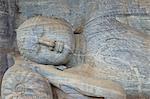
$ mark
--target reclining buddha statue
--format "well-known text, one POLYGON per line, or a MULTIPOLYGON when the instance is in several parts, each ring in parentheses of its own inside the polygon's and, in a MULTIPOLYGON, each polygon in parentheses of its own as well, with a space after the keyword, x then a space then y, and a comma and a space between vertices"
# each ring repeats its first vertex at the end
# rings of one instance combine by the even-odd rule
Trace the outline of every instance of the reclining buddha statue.
MULTIPOLYGON (((2 99, 49 99, 126 99, 126 95, 133 95, 133 94, 141 96, 144 95, 150 96, 150 50, 150 44, 149 46, 150 37, 148 33, 143 33, 138 30, 118 20, 124 16, 122 15, 130 16, 138 18, 138 14, 145 13, 149 13, 147 9, 144 9, 148 12, 142 12, 144 10, 139 10, 140 12, 133 12, 126 8, 127 6, 122 0, 93 0, 93 3, 88 3, 91 1, 85 0, 87 3, 92 5, 86 5, 87 9, 86 14, 81 15, 79 19, 73 20, 70 21, 68 16, 73 19, 71 15, 76 16, 75 13, 71 14, 66 13, 70 10, 63 10, 66 14, 66 16, 62 14, 58 15, 46 15, 42 13, 42 15, 31 17, 25 21, 20 25, 16 31, 17 33, 17 43, 20 53, 22 57, 16 57, 14 66, 8 69, 3 78, 2 87, 2 99), (111 2, 116 1, 115 4, 111 2)), ((69 7, 64 4, 65 7, 69 9, 69 7)), ((72 0, 68 0, 69 5, 71 1, 72 0)), ((79 0, 81 4, 85 4, 79 0)), ((58 3, 62 2, 58 0, 58 3)))

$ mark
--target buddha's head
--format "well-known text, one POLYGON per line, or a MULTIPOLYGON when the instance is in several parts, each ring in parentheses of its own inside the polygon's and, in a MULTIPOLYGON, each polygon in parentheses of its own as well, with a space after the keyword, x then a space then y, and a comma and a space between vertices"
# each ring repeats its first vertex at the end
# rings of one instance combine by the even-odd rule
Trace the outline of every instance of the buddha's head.
POLYGON ((74 42, 72 26, 67 22, 64 20, 52 17, 48 18, 48 17, 37 16, 39 17, 34 17, 24 22, 17 30, 17 41, 19 49, 19 50, 23 56, 32 61, 43 64, 58 65, 64 64, 68 62, 70 56, 74 49, 74 42))

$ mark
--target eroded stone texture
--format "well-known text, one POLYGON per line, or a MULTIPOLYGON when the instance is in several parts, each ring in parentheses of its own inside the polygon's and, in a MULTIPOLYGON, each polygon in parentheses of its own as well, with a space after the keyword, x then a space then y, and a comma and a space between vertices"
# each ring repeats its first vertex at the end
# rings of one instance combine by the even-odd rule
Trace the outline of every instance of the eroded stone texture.
POLYGON ((4 50, 7 48, 8 48, 9 42, 8 43, 9 39, 8 33, 9 35, 8 30, 8 25, 7 27, 8 21, 8 4, 5 0, 1 0, 0 3, 0 13, 1 11, 0 16, 0 69, 1 67, 0 71, 0 75, 1 77, 0 78, 1 80, 4 73, 8 67, 7 62, 7 56, 6 52, 1 52, 4 50))
POLYGON ((4 79, 3 77, 2 87, 2 91, 1 96, 2 94, 2 99, 53 99, 51 87, 47 80, 44 78, 39 74, 33 72, 29 69, 24 66, 23 66, 16 64, 16 65, 10 68, 5 74, 4 79))
POLYGON ((99 78, 101 74, 101 77, 106 79, 110 79, 121 82, 122 86, 124 86, 128 91, 126 92, 131 93, 137 93, 137 94, 141 93, 145 93, 149 94, 149 89, 148 87, 144 87, 145 85, 149 86, 149 79, 150 75, 149 72, 150 66, 149 61, 150 63, 149 40, 149 36, 140 33, 125 25, 124 25, 117 21, 113 18, 104 18, 100 17, 92 20, 87 23, 86 28, 84 33, 85 33, 87 44, 87 57, 89 57, 89 61, 88 59, 87 62, 91 62, 92 59, 94 65, 97 66, 99 72, 99 78), (131 91, 134 90, 133 92, 131 91))
POLYGON ((28 59, 34 61, 38 63, 45 64, 51 64, 55 65, 64 64, 68 62, 69 58, 70 57, 74 50, 74 37, 71 25, 67 22, 65 20, 59 19, 52 17, 51 18, 39 16, 40 17, 35 17, 28 20, 21 25, 17 30, 17 39, 19 48, 22 55, 28 59))
MULTIPOLYGON (((29 61, 25 61, 20 57, 16 58, 16 62, 14 66, 9 69, 5 74, 4 79, 3 77, 2 92, 2 99, 9 99, 9 97, 17 97, 15 96, 21 97, 18 99, 24 99, 25 95, 28 99, 32 97, 32 96, 37 97, 42 97, 46 93, 50 93, 51 89, 50 88, 47 84, 49 84, 45 78, 47 78, 51 84, 52 84, 56 87, 52 90, 52 93, 54 94, 54 98, 49 98, 50 94, 46 97, 44 99, 61 99, 61 97, 65 99, 102 99, 99 97, 104 97, 108 99, 125 99, 125 92, 120 85, 111 81, 107 80, 98 80, 93 78, 88 75, 84 76, 85 75, 80 74, 80 72, 76 73, 71 70, 64 71, 60 71, 53 67, 55 67, 56 66, 48 65, 43 65, 34 63, 29 61), (37 93, 42 92, 41 95, 37 93), (17 88, 15 87, 18 86, 17 88)), ((84 65, 86 66, 88 66, 89 65, 84 65)), ((84 66, 82 67, 85 68, 84 66)))
MULTIPOLYGON (((73 70, 60 71, 55 68, 53 67, 55 66, 47 65, 38 64, 31 62, 27 61, 29 62, 25 62, 25 66, 32 69, 32 71, 36 71, 39 75, 40 74, 48 79, 50 83, 54 85, 56 87, 60 89, 65 93, 68 94, 68 97, 73 97, 78 99, 78 98, 80 99, 80 97, 84 99, 92 97, 98 97, 96 98, 104 97, 107 99, 126 99, 126 95, 124 89, 118 84, 110 80, 96 79, 92 76, 86 75, 86 74, 84 75, 80 74, 80 70, 85 70, 82 68, 87 68, 84 66, 89 66, 87 65, 80 66, 78 67, 82 67, 76 71, 73 74, 73 72, 75 68, 73 68, 73 70), (73 92, 74 94, 71 93, 73 92)), ((89 69, 88 69, 89 71, 91 70, 89 69)), ((94 72, 93 70, 92 72, 94 72)))
MULTIPOLYGON (((76 34, 76 47, 74 57, 69 65, 73 64, 74 65, 85 62, 91 65, 87 66, 82 65, 78 67, 70 69, 66 71, 62 72, 60 79, 57 78, 58 75, 53 78, 52 71, 48 69, 49 67, 45 69, 43 65, 38 68, 42 68, 41 75, 47 77, 51 83, 58 84, 68 84, 67 88, 73 85, 75 88, 79 88, 80 84, 74 80, 77 78, 70 78, 68 79, 77 83, 73 82, 69 83, 63 79, 62 75, 66 75, 68 77, 71 75, 76 75, 78 72, 78 75, 98 80, 103 79, 107 79, 112 80, 120 84, 126 89, 127 94, 132 95, 136 95, 141 98, 144 96, 149 96, 150 90, 149 86, 150 80, 150 55, 149 34, 149 22, 150 4, 149 0, 141 0, 143 1, 135 0, 74 0, 31 0, 19 0, 18 4, 20 9, 19 19, 18 22, 18 26, 25 20, 33 16, 39 15, 48 16, 53 16, 63 18, 73 25, 73 29, 76 31, 82 27, 83 34, 76 34), (50 79, 55 79, 56 81, 55 83, 50 79), (126 23, 127 25, 121 24, 126 23), (81 42, 81 44, 78 43, 81 42)), ((82 91, 80 93, 85 94, 92 91, 86 87, 85 89, 81 87, 82 91)), ((102 92, 96 91, 100 93, 97 94, 93 92, 92 95, 98 95, 104 93, 102 92)), ((95 89, 97 90, 102 84, 95 89)), ((57 87, 61 89, 61 85, 57 87)), ((89 86, 93 86, 90 83, 89 86)))
POLYGON ((105 99, 102 97, 89 97, 81 94, 74 90, 70 88, 70 89, 67 87, 66 86, 67 91, 65 92, 55 87, 53 87, 53 90, 52 90, 54 94, 54 99, 105 99))
POLYGON ((11 49, 12 45, 11 47, 14 37, 14 28, 11 26, 14 25, 14 20, 15 22, 14 18, 15 10, 16 9, 12 9, 12 5, 15 8, 14 5, 15 7, 15 1, 13 0, 11 0, 11 2, 10 4, 10 0, 0 0, 0 84, 1 86, 1 81, 4 74, 6 70, 7 70, 9 66, 13 65, 12 57, 10 55, 6 54, 11 51, 11 49))

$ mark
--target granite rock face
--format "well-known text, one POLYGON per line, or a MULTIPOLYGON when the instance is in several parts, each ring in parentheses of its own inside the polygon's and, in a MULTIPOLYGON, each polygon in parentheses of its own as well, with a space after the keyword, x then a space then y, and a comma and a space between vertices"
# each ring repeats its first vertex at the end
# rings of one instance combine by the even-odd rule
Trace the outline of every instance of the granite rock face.
POLYGON ((12 49, 12 46, 11 46, 15 36, 14 35, 14 29, 13 25, 14 27, 15 11, 14 7, 15 5, 15 0, 0 0, 0 83, 1 85, 1 81, 4 74, 10 65, 13 65, 12 58, 9 54, 8 56, 8 51, 9 53, 12 49))
POLYGON ((124 16, 131 15, 140 16, 149 15, 150 10, 149 5, 149 0, 144 0, 140 1, 136 0, 91 0, 68 0, 54 0, 56 1, 50 0, 31 0, 33 1, 28 0, 24 1, 25 0, 19 0, 18 4, 20 11, 19 9, 20 15, 20 19, 24 20, 31 17, 38 15, 49 16, 56 16, 62 18, 63 18, 75 26, 80 25, 80 24, 85 22, 85 18, 88 19, 90 14, 92 13, 96 10, 99 10, 99 13, 103 13, 104 16, 104 13, 107 17, 107 15, 116 16, 124 16))
MULTIPOLYGON (((73 58, 68 58, 71 59, 67 65, 76 66, 63 72, 67 77, 71 77, 65 72, 75 75, 79 75, 82 77, 92 78, 93 81, 102 79, 111 80, 121 85, 126 91, 127 95, 135 95, 141 99, 145 99, 147 95, 150 96, 150 35, 150 1, 148 0, 19 0, 18 5, 19 11, 16 22, 17 28, 26 20, 32 17, 36 16, 40 16, 55 17, 64 19, 72 26, 72 30, 70 30, 70 33, 75 33, 74 37, 75 39, 75 49, 73 53, 73 58), (80 65, 76 67, 77 64, 89 64, 89 66, 80 65)), ((20 27, 21 33, 18 32, 18 38, 19 44, 18 44, 22 54, 26 57, 33 61, 46 64, 56 64, 54 65, 62 64, 64 59, 58 62, 49 62, 55 60, 50 60, 48 61, 43 58, 48 53, 45 53, 47 48, 43 47, 43 53, 37 57, 32 57, 37 55, 35 52, 34 48, 37 50, 38 47, 36 45, 35 47, 31 46, 37 40, 38 32, 41 36, 40 31, 43 26, 26 28, 29 31, 25 31, 20 27), (27 44, 22 41, 25 39, 19 39, 24 36, 27 44), (33 32, 33 28, 34 28, 36 32, 33 32), (30 49, 24 49, 28 47, 30 49), (22 33, 24 33, 22 37, 22 33), (22 49, 20 48, 25 47, 22 49), (33 56, 31 57, 27 56, 33 56)), ((42 65, 42 67, 38 66, 44 71, 40 74, 50 79, 54 77, 50 75, 52 71, 42 65)), ((58 84, 59 80, 65 80, 63 79, 55 79, 61 75, 56 75, 54 78, 58 84)), ((40 43, 48 44, 44 39, 40 39, 40 43)), ((74 40, 72 36, 68 43, 73 46, 72 40, 74 40)), ((31 25, 30 21, 23 25, 24 26, 31 25)), ((50 37, 48 31, 46 36, 50 37)), ((36 24, 40 24, 39 19, 36 24)), ((75 89, 79 87, 75 85, 75 89)), ((51 27, 49 24, 47 28, 51 27)), ((52 43, 48 41, 50 43, 50 47, 52 43)), ((72 82, 68 84, 73 84, 72 82)), ((49 38, 50 40, 53 38, 49 38)), ((59 86, 55 85, 59 88, 59 86)), ((52 80, 49 81, 52 82, 52 80)))

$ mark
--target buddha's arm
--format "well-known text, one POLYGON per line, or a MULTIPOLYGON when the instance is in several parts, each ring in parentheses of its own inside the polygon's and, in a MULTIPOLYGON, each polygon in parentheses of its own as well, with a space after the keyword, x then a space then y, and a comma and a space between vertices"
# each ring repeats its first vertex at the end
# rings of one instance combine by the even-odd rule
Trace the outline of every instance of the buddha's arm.
POLYGON ((125 99, 125 93, 121 87, 117 84, 111 81, 106 80, 94 79, 90 77, 85 77, 81 75, 78 75, 78 73, 74 74, 70 72, 64 71, 60 71, 56 69, 49 65, 43 65, 32 63, 31 64, 30 68, 32 68, 32 70, 40 74, 48 79, 49 81, 50 82, 57 87, 63 90, 63 87, 66 86, 72 88, 78 92, 84 95, 90 96, 101 97, 106 97, 106 99, 125 99))

